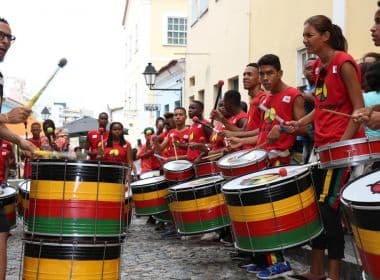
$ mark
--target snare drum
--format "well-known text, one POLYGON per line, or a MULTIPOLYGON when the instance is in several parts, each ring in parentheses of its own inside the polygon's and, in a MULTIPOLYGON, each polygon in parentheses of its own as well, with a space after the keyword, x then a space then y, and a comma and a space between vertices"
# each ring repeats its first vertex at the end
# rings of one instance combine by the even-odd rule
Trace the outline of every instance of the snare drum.
POLYGON ((141 175, 140 173, 140 179, 146 179, 148 178, 160 176, 160 170, 153 170, 151 171, 142 173, 141 175))
POLYGON ((287 176, 283 177, 279 175, 279 168, 272 168, 246 175, 232 180, 225 184, 222 189, 228 207, 232 228, 235 238, 235 245, 238 249, 251 252, 270 251, 278 250, 298 245, 310 240, 320 234, 323 229, 313 188, 311 175, 308 168, 300 166, 286 166, 287 172, 287 176))
POLYGON ((220 169, 218 166, 216 161, 208 161, 210 162, 205 162, 199 163, 194 165, 194 169, 195 175, 197 178, 200 177, 216 175, 220 174, 220 169))
POLYGON ((21 182, 18 187, 17 200, 17 209, 19 216, 23 217, 24 218, 24 222, 26 222, 28 218, 29 199, 30 189, 31 180, 29 179, 21 182))
POLYGON ((133 182, 131 185, 136 214, 141 216, 147 215, 149 216, 155 214, 167 211, 169 209, 165 198, 168 193, 168 183, 164 176, 159 176, 133 182))
POLYGON ((357 165, 361 163, 369 163, 380 160, 380 137, 376 137, 372 138, 361 138, 346 140, 322 146, 315 150, 318 154, 321 168, 337 168, 349 166, 353 166, 357 165))
POLYGON ((221 192, 222 181, 224 180, 222 176, 216 175, 218 176, 206 177, 197 179, 168 188, 170 193, 169 199, 170 201, 169 206, 177 231, 182 234, 196 234, 211 231, 228 226, 230 222, 223 195, 221 192))
POLYGON ((192 165, 192 163, 186 160, 174 160, 176 161, 171 161, 166 163, 163 165, 164 175, 167 181, 186 181, 190 179, 194 176, 194 171, 192 165))
POLYGON ((267 151, 258 149, 252 151, 248 153, 247 150, 238 151, 230 154, 225 155, 225 156, 218 160, 217 164, 221 171, 222 175, 226 178, 230 178, 240 176, 266 168, 267 164, 267 151))
POLYGON ((0 188, 1 192, 0 197, 0 202, 3 208, 4 208, 4 212, 9 226, 10 228, 11 229, 16 227, 16 190, 13 188, 6 185, 6 187, 0 188))
POLYGON ((346 212, 350 222, 355 241, 360 257, 363 268, 368 277, 366 279, 380 279, 380 201, 380 170, 378 170, 360 177, 346 185, 342 192, 341 199, 344 211, 346 212))
POLYGON ((29 202, 29 217, 26 231, 36 235, 51 236, 110 236, 122 236, 124 231, 123 221, 125 193, 124 188, 125 176, 127 167, 123 164, 88 161, 42 160, 32 161, 32 177, 29 202))

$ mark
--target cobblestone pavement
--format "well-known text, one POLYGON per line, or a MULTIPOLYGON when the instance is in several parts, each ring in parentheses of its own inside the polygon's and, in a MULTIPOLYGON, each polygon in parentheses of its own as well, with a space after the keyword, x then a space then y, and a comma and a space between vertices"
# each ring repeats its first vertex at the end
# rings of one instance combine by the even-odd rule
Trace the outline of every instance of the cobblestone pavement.
MULTIPOLYGON (((146 218, 136 218, 134 217, 122 249, 122 266, 121 279, 140 280, 157 279, 196 280, 206 280, 231 279, 235 280, 252 279, 256 279, 255 275, 246 273, 245 270, 238 267, 236 262, 231 261, 229 254, 235 250, 230 247, 225 247, 219 242, 202 241, 198 238, 187 240, 183 240, 170 238, 166 239, 162 239, 157 231, 155 231, 154 226, 146 225, 146 218)), ((21 222, 19 219, 18 227, 11 231, 12 235, 9 239, 8 244, 8 263, 7 280, 14 280, 19 279, 19 273, 21 265, 22 253, 22 227, 21 222)), ((306 270, 307 256, 305 250, 297 249, 288 250, 286 256, 292 264, 294 270, 298 272, 306 270)), ((353 279, 357 279, 354 273, 353 279)))

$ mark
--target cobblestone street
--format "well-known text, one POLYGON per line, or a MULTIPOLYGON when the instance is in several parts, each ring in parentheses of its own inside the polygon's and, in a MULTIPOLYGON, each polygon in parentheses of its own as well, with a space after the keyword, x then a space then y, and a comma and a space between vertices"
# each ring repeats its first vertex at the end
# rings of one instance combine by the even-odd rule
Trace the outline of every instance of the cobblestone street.
MULTIPOLYGON (((122 249, 122 268, 121 279, 142 280, 155 279, 198 280, 211 279, 209 280, 228 279, 238 280, 249 279, 256 279, 255 275, 246 273, 245 270, 238 267, 238 262, 231 261, 229 254, 235 250, 230 247, 225 247, 219 242, 202 241, 198 238, 194 238, 187 240, 183 240, 172 238, 163 239, 156 230, 154 226, 146 225, 146 217, 138 218, 134 217, 122 249)), ((14 280, 19 279, 19 272, 21 267, 22 251, 22 229, 21 220, 18 220, 18 227, 11 231, 12 235, 9 239, 8 246, 8 265, 7 280, 14 280)), ((286 251, 286 256, 292 264, 294 270, 298 272, 306 270, 306 266, 308 251, 299 248, 286 251)), ((341 279, 358 279, 359 272, 350 270, 345 267, 346 276, 341 279)))

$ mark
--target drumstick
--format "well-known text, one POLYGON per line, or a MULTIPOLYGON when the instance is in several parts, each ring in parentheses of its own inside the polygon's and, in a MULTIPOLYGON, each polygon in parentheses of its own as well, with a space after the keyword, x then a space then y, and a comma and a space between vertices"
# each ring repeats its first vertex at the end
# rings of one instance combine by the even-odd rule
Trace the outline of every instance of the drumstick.
POLYGON ((175 144, 174 135, 172 134, 171 136, 172 140, 172 144, 174 149, 175 157, 176 161, 178 158, 175 144))
POLYGON ((205 156, 200 159, 205 160, 210 159, 216 157, 222 156, 224 154, 220 152, 218 153, 213 154, 206 156, 205 156))
POLYGON ((101 146, 103 153, 104 151, 104 139, 103 135, 104 133, 104 129, 103 127, 99 127, 98 131, 99 131, 101 138, 101 146))
MULTIPOLYGON (((265 105, 261 103, 262 104, 259 104, 258 108, 263 111, 266 112, 270 111, 269 110, 265 105)), ((276 114, 274 114, 275 118, 281 125, 285 122, 283 118, 282 118, 276 114)))
POLYGON ((208 124, 201 122, 197 116, 194 116, 192 120, 194 120, 192 121, 200 124, 201 124, 201 125, 206 127, 212 130, 216 133, 218 134, 221 132, 212 126, 208 124))
POLYGON ((253 148, 252 148, 241 154, 236 157, 236 158, 240 158, 250 153, 255 150, 262 148, 266 143, 267 145, 267 141, 266 141, 262 143, 258 145, 257 145, 253 148))
MULTIPOLYGON (((216 110, 217 108, 217 106, 221 97, 222 93, 222 88, 224 84, 224 81, 223 80, 219 80, 217 85, 218 87, 218 91, 216 99, 214 105, 213 110, 216 110)), ((213 126, 214 120, 213 118, 211 121, 211 126, 213 126)))
POLYGON ((323 111, 337 115, 349 118, 353 118, 352 117, 351 115, 336 111, 327 109, 320 109, 323 111))
POLYGON ((164 157, 156 153, 155 152, 154 156, 157 157, 157 158, 162 160, 165 161, 167 160, 167 157, 164 157))
POLYGON ((33 153, 34 155, 49 158, 71 158, 75 153, 64 152, 50 151, 40 150, 38 150, 33 153))

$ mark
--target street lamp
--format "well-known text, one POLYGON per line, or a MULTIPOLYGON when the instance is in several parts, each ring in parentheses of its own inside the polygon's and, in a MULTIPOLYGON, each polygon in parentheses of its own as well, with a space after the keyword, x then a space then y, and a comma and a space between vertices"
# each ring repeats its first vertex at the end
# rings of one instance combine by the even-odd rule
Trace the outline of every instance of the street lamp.
POLYGON ((150 90, 167 91, 179 91, 180 93, 180 106, 182 106, 182 87, 173 89, 174 88, 154 88, 156 78, 158 73, 153 65, 149 62, 144 71, 142 74, 144 75, 145 80, 146 84, 150 90))
POLYGON ((42 115, 43 120, 47 120, 50 116, 51 114, 47 107, 45 106, 41 112, 41 117, 42 115))

